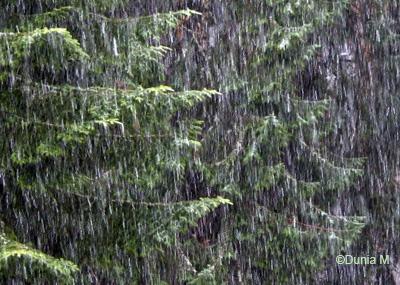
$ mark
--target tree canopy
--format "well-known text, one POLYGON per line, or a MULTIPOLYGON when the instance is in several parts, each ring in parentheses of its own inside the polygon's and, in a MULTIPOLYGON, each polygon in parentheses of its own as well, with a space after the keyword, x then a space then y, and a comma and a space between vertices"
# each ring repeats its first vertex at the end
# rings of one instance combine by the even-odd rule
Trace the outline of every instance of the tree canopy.
MULTIPOLYGON (((391 6, 381 1, 374 9, 372 27, 379 32, 379 41, 370 39, 358 17, 359 1, 340 0, 324 1, 299 0, 203 1, 197 3, 114 0, 32 1, 7 1, 0 16, 0 282, 14 284, 159 284, 309 284, 321 281, 330 259, 353 246, 367 222, 361 210, 341 210, 340 199, 345 192, 358 192, 368 160, 366 151, 353 151, 352 143, 373 133, 363 117, 349 120, 343 106, 352 100, 365 105, 345 92, 356 65, 348 51, 335 56, 329 34, 341 28, 346 18, 356 23, 352 32, 359 40, 357 50, 367 66, 360 78, 367 78, 374 66, 369 53, 389 50, 396 45, 396 31, 383 21, 391 6)), ((360 86, 357 91, 367 91, 369 86, 360 86)))

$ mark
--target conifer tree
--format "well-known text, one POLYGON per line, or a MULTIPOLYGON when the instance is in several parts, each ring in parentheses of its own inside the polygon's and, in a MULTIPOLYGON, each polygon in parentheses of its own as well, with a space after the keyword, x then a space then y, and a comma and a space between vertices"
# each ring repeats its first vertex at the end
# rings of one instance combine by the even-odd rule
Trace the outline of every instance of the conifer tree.
POLYGON ((179 253, 178 262, 185 264, 185 254, 179 250, 177 235, 183 233, 199 219, 222 204, 230 204, 229 200, 219 197, 199 197, 194 201, 183 200, 180 192, 185 182, 185 174, 192 164, 202 164, 195 153, 202 147, 199 138, 202 122, 184 115, 195 105, 219 94, 211 90, 177 91, 164 84, 162 57, 171 49, 161 44, 161 38, 183 20, 198 13, 188 10, 133 16, 128 1, 9 1, 3 8, 0 18, 0 172, 2 184, 0 218, 5 224, 0 231, 0 282, 48 282, 94 284, 157 284, 161 282, 160 270, 171 249, 179 253))
MULTIPOLYGON (((225 113, 216 115, 215 124, 211 125, 205 145, 209 147, 204 156, 214 156, 204 174, 211 186, 230 198, 235 203, 224 215, 219 237, 210 248, 208 256, 198 260, 204 269, 203 282, 220 284, 228 280, 234 284, 310 284, 318 280, 318 273, 324 271, 324 260, 329 267, 335 262, 334 257, 351 244, 363 227, 363 217, 345 216, 335 213, 334 206, 340 193, 351 188, 362 174, 363 159, 339 156, 330 151, 330 139, 335 131, 335 123, 329 118, 337 107, 335 100, 337 95, 328 88, 329 81, 320 73, 325 40, 320 34, 341 19, 347 10, 347 1, 231 1, 225 5, 231 9, 237 29, 230 32, 216 49, 210 73, 216 77, 220 71, 225 75, 219 83, 224 94, 230 94, 225 113)), ((195 252, 189 257, 195 260, 201 250, 195 252)), ((193 282, 202 282, 199 274, 193 282)))
POLYGON ((341 19, 348 6, 347 1, 274 0, 222 1, 231 13, 237 29, 227 29, 238 41, 221 40, 216 48, 202 49, 202 54, 211 54, 210 73, 204 76, 220 93, 212 90, 185 90, 178 70, 175 87, 166 84, 162 58, 172 49, 162 44, 169 35, 179 34, 171 32, 201 14, 191 9, 147 14, 128 0, 56 1, 25 1, 9 1, 0 13, 0 233, 0 282, 111 284, 295 284, 311 284, 326 262, 355 239, 363 226, 361 217, 336 215, 332 208, 339 193, 351 188, 362 174, 362 160, 333 154, 330 141, 336 129, 329 116, 336 110, 335 94, 329 87, 329 81, 319 72, 324 50, 324 39, 318 35, 341 19), (200 107, 219 114, 211 120, 212 114, 198 115, 200 107))

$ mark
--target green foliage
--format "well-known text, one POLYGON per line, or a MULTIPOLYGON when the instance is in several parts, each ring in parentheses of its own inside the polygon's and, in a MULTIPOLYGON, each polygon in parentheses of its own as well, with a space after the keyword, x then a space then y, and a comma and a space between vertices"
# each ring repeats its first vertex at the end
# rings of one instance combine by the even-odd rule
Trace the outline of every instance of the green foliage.
POLYGON ((196 275, 196 277, 189 281, 188 284, 193 285, 204 285, 209 284, 211 285, 218 284, 215 279, 215 270, 214 266, 210 265, 208 265, 208 266, 196 275))
POLYGON ((44 28, 42 29, 36 29, 30 32, 8 33, 0 33, 2 39, 0 47, 0 54, 4 55, 0 64, 3 68, 10 67, 18 70, 22 64, 23 60, 34 58, 39 61, 33 62, 34 65, 49 64, 54 64, 56 67, 61 68, 61 64, 65 59, 70 60, 78 60, 88 58, 88 55, 83 51, 78 42, 65 28, 44 28), (40 62, 45 59, 38 56, 38 52, 42 51, 49 46, 50 42, 50 47, 54 49, 53 53, 46 61, 40 62), (12 59, 8 56, 4 56, 12 54, 12 59), (51 62, 47 62, 50 58, 51 62))
MULTIPOLYGON (((30 274, 37 274, 43 272, 49 274, 63 283, 70 284, 73 282, 74 274, 78 272, 78 267, 72 262, 62 259, 57 259, 29 247, 16 241, 8 239, 2 232, 0 235, 0 276, 3 277, 13 272, 13 268, 17 268, 17 270, 24 266, 30 269, 30 274)), ((28 281, 32 276, 26 276, 28 281)), ((14 274, 20 274, 18 271, 14 274)))
MULTIPOLYGON (((217 162, 213 162, 209 172, 211 184, 217 187, 233 201, 236 207, 230 211, 230 219, 225 227, 229 241, 240 243, 240 256, 222 259, 226 267, 233 263, 242 264, 241 269, 246 282, 252 283, 255 273, 264 282, 282 284, 307 283, 312 282, 314 274, 323 268, 324 262, 331 254, 347 247, 358 237, 364 225, 363 217, 338 217, 320 209, 330 203, 342 192, 351 188, 363 174, 363 159, 348 159, 333 156, 328 149, 329 117, 335 103, 324 88, 323 79, 313 73, 318 68, 321 44, 315 35, 328 25, 339 19, 347 5, 347 1, 284 1, 252 1, 244 8, 237 2, 241 25, 246 28, 241 29, 241 37, 246 40, 246 57, 240 59, 244 66, 239 77, 246 80, 232 89, 233 94, 243 99, 234 107, 241 119, 231 123, 236 141, 228 145, 212 144, 218 140, 211 136, 208 142, 215 153, 220 154, 217 162), (314 90, 310 90, 303 82, 307 82, 314 90), (251 256, 251 260, 246 260, 241 256, 251 256)), ((235 250, 221 246, 226 253, 235 250)), ((213 135, 219 137, 216 130, 213 135)))
MULTIPOLYGON (((24 10, 15 3, 9 3, 1 14, 2 30, 0 34, 0 171, 8 182, 4 193, 13 193, 12 212, 29 223, 29 228, 47 245, 54 242, 61 245, 64 254, 74 248, 73 258, 78 266, 62 259, 53 258, 29 247, 2 237, 0 261, 5 263, 20 262, 17 273, 34 263, 38 265, 27 278, 35 282, 56 282, 59 278, 68 283, 90 281, 93 276, 81 269, 93 268, 94 274, 107 275, 107 279, 143 283, 143 277, 149 269, 145 268, 145 262, 139 262, 134 274, 122 269, 133 259, 149 261, 173 248, 180 236, 196 225, 197 221, 220 206, 232 204, 222 196, 199 197, 189 200, 179 193, 185 187, 187 174, 194 163, 202 165, 197 153, 202 149, 201 135, 204 121, 189 116, 193 108, 221 93, 208 89, 179 91, 165 85, 162 58, 172 49, 161 44, 162 37, 190 17, 201 14, 190 9, 135 17, 117 17, 114 12, 121 8, 125 1, 62 1, 56 5, 50 1, 43 1, 40 6, 30 2, 31 9, 24 10), (28 197, 35 203, 44 203, 39 207, 31 207, 28 197), (66 250, 64 240, 70 240, 66 250), (7 11, 13 16, 4 18, 7 11)), ((16 219, 8 218, 7 222, 19 236, 24 233, 16 219)), ((5 280, 13 277, 3 270, 5 280)), ((54 254, 54 248, 50 246, 49 254, 54 254)), ((0 213, 14 215, 2 209, 0 213)))
POLYGON ((167 215, 167 218, 161 219, 150 225, 153 229, 150 232, 147 238, 147 242, 151 248, 157 247, 160 244, 169 247, 174 245, 177 235, 187 232, 190 228, 196 226, 197 221, 221 205, 234 205, 227 199, 219 196, 214 198, 201 198, 196 201, 186 201, 169 205, 162 205, 169 208, 162 211, 161 215, 167 215), (149 240, 153 240, 155 241, 149 244, 149 240))
MULTIPOLYGON (((54 251, 55 244, 72 256, 78 267, 62 259, 56 259, 1 236, 0 261, 25 259, 38 265, 55 277, 70 281, 77 274, 82 283, 98 281, 141 284, 162 282, 166 271, 174 272, 174 282, 194 284, 223 284, 228 274, 242 276, 242 282, 251 283, 251 273, 266 282, 282 284, 310 283, 329 253, 350 245, 364 227, 362 217, 337 217, 322 208, 339 193, 350 188, 362 174, 362 160, 334 157, 326 146, 330 111, 335 101, 326 95, 323 79, 310 78, 322 46, 315 35, 341 15, 348 2, 343 0, 329 1, 284 0, 274 1, 232 1, 240 28, 237 35, 243 45, 243 58, 233 64, 243 68, 224 70, 225 84, 235 83, 229 90, 237 100, 226 105, 228 117, 215 116, 215 121, 197 115, 198 106, 214 106, 213 99, 223 94, 210 89, 181 91, 166 85, 162 58, 172 49, 162 44, 164 35, 199 13, 187 10, 132 17, 126 16, 125 1, 43 1, 35 7, 35 15, 24 9, 18 17, 0 18, 6 28, 0 34, 0 174, 5 176, 4 191, 14 197, 7 205, 8 222, 20 236, 26 231, 16 220, 29 221, 29 228, 54 251), (213 212, 223 206, 223 214, 213 220, 213 212), (305 84, 307 80, 312 81, 313 91, 305 84), (281 261, 271 265, 268 260, 281 261), (295 268, 299 276, 291 274, 295 268)), ((7 4, 6 11, 20 11, 15 2, 7 4)))

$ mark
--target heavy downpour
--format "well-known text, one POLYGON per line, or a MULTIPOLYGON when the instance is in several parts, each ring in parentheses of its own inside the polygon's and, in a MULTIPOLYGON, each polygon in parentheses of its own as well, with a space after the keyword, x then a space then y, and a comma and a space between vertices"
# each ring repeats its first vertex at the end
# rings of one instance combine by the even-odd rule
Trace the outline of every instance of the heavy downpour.
POLYGON ((400 285, 400 0, 0 0, 0 284, 92 284, 97 285, 142 284, 170 285, 269 284, 364 284, 400 285))

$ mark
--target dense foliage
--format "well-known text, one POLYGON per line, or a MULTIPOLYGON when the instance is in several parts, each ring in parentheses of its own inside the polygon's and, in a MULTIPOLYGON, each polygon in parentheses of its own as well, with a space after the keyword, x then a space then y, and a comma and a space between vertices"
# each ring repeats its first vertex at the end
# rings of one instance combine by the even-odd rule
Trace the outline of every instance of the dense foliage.
MULTIPOLYGON (((360 1, 341 0, 323 1, 297 0, 203 1, 184 4, 180 1, 153 3, 123 0, 24 1, 3 3, 0 18, 0 282, 14 284, 32 283, 91 284, 310 284, 327 281, 326 268, 331 267, 336 255, 350 250, 365 224, 364 211, 341 210, 339 196, 360 189, 367 152, 354 150, 353 141, 371 135, 368 118, 357 118, 359 126, 343 110, 350 98, 345 90, 352 75, 344 74, 355 66, 339 68, 327 32, 342 29, 346 18, 356 22, 354 30, 348 32, 359 38, 358 49, 368 66, 359 76, 366 81, 373 65, 368 59, 368 49, 384 52, 395 46, 396 32, 383 16, 391 9, 391 5, 377 1, 369 29, 379 31, 379 40, 368 38, 369 32, 360 28, 363 24, 357 17, 360 1)), ((368 85, 358 89, 367 92, 368 85)))
MULTIPOLYGON (((346 1, 332 1, 324 3, 309 1, 253 1, 245 4, 238 1, 236 19, 244 28, 238 31, 240 59, 229 69, 231 73, 222 84, 226 91, 234 98, 224 118, 213 127, 207 145, 212 145, 207 157, 216 152, 215 159, 210 165, 210 183, 233 201, 235 206, 229 209, 220 239, 230 245, 221 245, 227 261, 215 272, 221 272, 224 268, 230 270, 229 276, 235 276, 233 283, 255 283, 299 284, 312 282, 323 267, 323 262, 329 255, 331 259, 349 244, 363 226, 362 217, 345 217, 332 214, 332 206, 340 192, 349 189, 362 173, 363 159, 331 155, 329 142, 335 130, 329 117, 334 111, 336 94, 327 90, 328 83, 323 74, 318 74, 318 69, 322 62, 318 57, 322 52, 321 40, 316 35, 340 18, 346 7, 346 1), (231 131, 228 144, 223 143, 227 130, 231 131)), ((216 284, 222 283, 224 279, 219 279, 216 284)), ((221 50, 230 50, 225 45, 221 50)))
MULTIPOLYGON (((177 246, 175 238, 208 212, 223 204, 230 204, 229 200, 219 197, 199 198, 193 201, 181 200, 180 191, 184 182, 184 175, 191 164, 200 163, 194 155, 201 146, 198 137, 200 122, 186 117, 177 121, 174 117, 177 112, 182 112, 218 93, 210 90, 194 91, 175 91, 170 87, 162 85, 163 77, 160 59, 169 49, 159 43, 161 35, 176 26, 182 19, 198 13, 188 10, 132 18, 101 15, 95 6, 77 2, 66 6, 56 7, 50 2, 42 5, 23 6, 18 3, 7 5, 5 12, 16 16, 7 18, 1 34, 1 145, 2 149, 1 168, 6 206, 1 210, 6 220, 30 219, 28 230, 34 243, 53 254, 71 259, 82 268, 79 279, 83 282, 98 280, 137 280, 143 283, 158 277, 148 276, 161 260, 161 256, 168 247, 177 246), (132 260, 136 260, 133 272, 122 269, 132 266, 132 260)), ((44 278, 40 265, 62 280, 71 280, 77 269, 76 265, 52 258, 17 243, 11 235, 4 233, 2 237, 1 262, 9 264, 11 256, 17 258, 14 273, 11 266, 4 278, 29 279, 36 274, 44 278), (20 259, 30 258, 35 267, 27 267, 30 275, 20 276, 20 259)))

